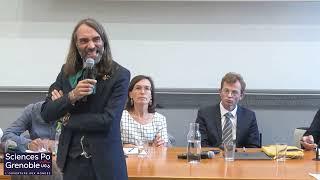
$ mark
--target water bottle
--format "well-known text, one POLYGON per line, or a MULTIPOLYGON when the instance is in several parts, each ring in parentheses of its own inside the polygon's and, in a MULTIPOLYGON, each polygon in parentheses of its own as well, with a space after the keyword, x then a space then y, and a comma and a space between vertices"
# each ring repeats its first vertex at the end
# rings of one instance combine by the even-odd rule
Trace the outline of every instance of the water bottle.
POLYGON ((201 158, 201 135, 199 129, 199 124, 197 123, 190 123, 190 128, 187 137, 188 144, 187 149, 187 159, 189 163, 199 163, 201 158))

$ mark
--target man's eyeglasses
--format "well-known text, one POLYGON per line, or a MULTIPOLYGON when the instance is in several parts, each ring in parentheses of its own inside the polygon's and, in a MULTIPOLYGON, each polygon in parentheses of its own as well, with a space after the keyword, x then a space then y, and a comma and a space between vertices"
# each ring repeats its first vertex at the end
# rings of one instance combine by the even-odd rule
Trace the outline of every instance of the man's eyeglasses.
POLYGON ((223 90, 222 88, 222 93, 225 95, 229 95, 231 92, 231 96, 235 97, 240 95, 242 93, 238 90, 230 90, 226 88, 224 88, 223 90))

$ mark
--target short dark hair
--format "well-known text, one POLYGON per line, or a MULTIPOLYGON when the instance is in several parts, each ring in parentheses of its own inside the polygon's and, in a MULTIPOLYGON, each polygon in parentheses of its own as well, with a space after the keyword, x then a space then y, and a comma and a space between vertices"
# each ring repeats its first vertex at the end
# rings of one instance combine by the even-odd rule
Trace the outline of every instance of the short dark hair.
POLYGON ((246 86, 246 85, 245 81, 244 81, 242 76, 239 74, 234 72, 230 72, 226 74, 225 75, 222 79, 221 84, 221 90, 223 87, 224 82, 229 83, 236 83, 238 81, 240 82, 241 88, 241 94, 243 94, 245 90, 246 86))
POLYGON ((129 93, 132 91, 135 85, 135 84, 144 79, 146 79, 150 82, 151 86, 151 95, 152 103, 148 105, 148 111, 149 113, 153 113, 156 112, 155 107, 156 109, 155 94, 154 96, 155 89, 153 81, 151 77, 144 75, 136 75, 130 82, 128 92, 126 105, 125 109, 128 111, 130 111, 132 110, 134 105, 131 104, 130 99, 129 93))

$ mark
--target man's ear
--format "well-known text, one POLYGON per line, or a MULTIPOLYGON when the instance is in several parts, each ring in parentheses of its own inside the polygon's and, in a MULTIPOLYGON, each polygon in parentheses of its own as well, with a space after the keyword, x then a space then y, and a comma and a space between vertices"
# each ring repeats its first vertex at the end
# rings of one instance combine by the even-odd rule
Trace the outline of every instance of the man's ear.
POLYGON ((245 95, 244 91, 242 94, 241 92, 240 99, 241 101, 244 97, 245 95))

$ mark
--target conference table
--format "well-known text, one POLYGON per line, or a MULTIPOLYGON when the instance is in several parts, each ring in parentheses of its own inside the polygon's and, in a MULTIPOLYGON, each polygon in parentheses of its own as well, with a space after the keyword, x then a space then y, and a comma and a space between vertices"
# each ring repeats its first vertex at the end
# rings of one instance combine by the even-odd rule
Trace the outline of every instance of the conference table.
MULTIPOLYGON (((256 179, 315 179, 308 173, 320 173, 320 161, 314 161, 315 152, 311 151, 306 151, 303 159, 288 159, 284 162, 278 162, 274 160, 236 160, 232 162, 224 162, 223 153, 218 154, 212 159, 201 159, 201 162, 197 164, 190 164, 184 159, 178 159, 176 154, 186 152, 186 147, 175 147, 173 148, 150 148, 148 156, 142 158, 135 155, 128 155, 127 162, 127 167, 129 178, 131 180, 168 180, 191 179, 203 180, 220 179, 243 179, 241 180, 256 179)), ((260 149, 250 149, 246 151, 260 151, 260 149)))
MULTIPOLYGON (((193 179, 200 180, 223 179, 239 179, 243 180, 256 179, 293 179, 297 180, 302 179, 315 179, 308 173, 320 173, 320 161, 314 161, 315 152, 311 151, 306 151, 303 159, 289 159, 284 162, 278 162, 274 160, 236 160, 233 162, 225 162, 223 156, 223 152, 210 159, 201 159, 201 162, 197 164, 190 164, 184 159, 178 159, 177 154, 186 152, 186 147, 162 148, 157 148, 153 147, 148 149, 148 155, 144 157, 139 157, 136 155, 130 155, 126 158, 129 180, 170 180, 193 179)), ((3 176, 3 163, 0 163, 0 180, 10 180, 10 176, 3 176)), ((260 149, 247 149, 247 151, 254 151, 252 152, 260 151, 260 149)))
POLYGON ((4 167, 3 163, 0 163, 0 180, 11 180, 10 176, 6 176, 2 175, 4 174, 4 167))

